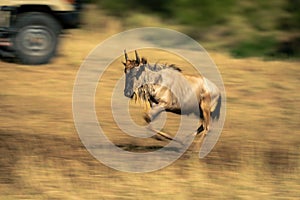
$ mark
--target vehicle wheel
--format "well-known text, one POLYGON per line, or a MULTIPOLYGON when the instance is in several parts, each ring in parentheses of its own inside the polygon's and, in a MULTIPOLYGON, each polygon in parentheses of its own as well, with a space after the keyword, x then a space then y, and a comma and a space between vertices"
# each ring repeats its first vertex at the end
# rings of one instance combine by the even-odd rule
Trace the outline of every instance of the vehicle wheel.
POLYGON ((58 43, 58 38, 61 28, 58 22, 51 16, 45 13, 32 12, 23 14, 17 17, 16 26, 17 33, 14 38, 14 49, 17 57, 22 63, 27 64, 31 64, 35 65, 48 63, 51 58, 55 55, 58 43))

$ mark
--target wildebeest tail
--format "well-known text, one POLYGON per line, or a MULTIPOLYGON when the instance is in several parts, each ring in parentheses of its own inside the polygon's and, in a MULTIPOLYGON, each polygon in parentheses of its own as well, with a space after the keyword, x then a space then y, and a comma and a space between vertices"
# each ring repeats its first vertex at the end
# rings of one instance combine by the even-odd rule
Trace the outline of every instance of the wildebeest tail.
POLYGON ((218 99, 217 105, 216 105, 215 109, 211 112, 211 116, 213 120, 217 119, 218 120, 220 116, 221 105, 222 99, 221 94, 218 99))

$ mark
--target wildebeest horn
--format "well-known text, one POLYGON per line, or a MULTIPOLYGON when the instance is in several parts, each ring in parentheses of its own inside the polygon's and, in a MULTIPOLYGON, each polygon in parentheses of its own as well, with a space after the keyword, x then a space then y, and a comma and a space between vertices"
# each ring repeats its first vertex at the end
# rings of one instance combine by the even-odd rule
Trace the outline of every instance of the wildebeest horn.
POLYGON ((127 49, 124 49, 124 52, 126 63, 128 59, 128 56, 126 50, 127 49))
POLYGON ((136 61, 139 65, 140 62, 140 59, 136 50, 135 49, 136 61))

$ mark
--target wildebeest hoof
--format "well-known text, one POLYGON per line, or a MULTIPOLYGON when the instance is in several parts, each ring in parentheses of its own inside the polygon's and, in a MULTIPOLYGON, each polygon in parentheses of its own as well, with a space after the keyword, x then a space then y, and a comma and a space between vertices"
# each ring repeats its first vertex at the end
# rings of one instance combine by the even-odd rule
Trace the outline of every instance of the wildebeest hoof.
POLYGON ((202 124, 197 130, 197 132, 196 130, 197 134, 200 134, 203 130, 204 132, 204 128, 202 124))
POLYGON ((151 118, 147 115, 144 115, 144 120, 148 123, 152 122, 151 121, 151 118))

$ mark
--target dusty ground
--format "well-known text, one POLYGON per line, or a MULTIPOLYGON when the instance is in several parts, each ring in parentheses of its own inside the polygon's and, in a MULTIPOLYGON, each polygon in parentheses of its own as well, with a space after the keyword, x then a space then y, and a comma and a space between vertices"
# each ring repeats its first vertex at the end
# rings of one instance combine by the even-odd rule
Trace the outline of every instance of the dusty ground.
MULTIPOLYGON (((238 60, 219 53, 209 52, 216 63, 223 77, 227 95, 227 116, 223 132, 213 151, 204 159, 199 160, 196 154, 188 152, 170 166, 155 172, 143 174, 133 174, 120 172, 106 167, 90 155, 80 141, 74 126, 72 114, 72 90, 77 71, 88 52, 97 44, 123 28, 117 22, 112 21, 101 24, 105 29, 95 31, 92 24, 87 24, 85 29, 70 31, 62 40, 58 57, 49 64, 35 67, 0 61, 0 170, 0 199, 168 199, 295 199, 300 196, 300 129, 300 96, 298 89, 300 82, 299 62, 267 61, 256 59, 248 59, 238 60)), ((126 137, 116 137, 120 135, 118 130, 109 125, 110 114, 108 109, 102 110, 105 103, 96 105, 100 116, 108 120, 108 127, 114 142, 146 146, 139 141, 130 140, 126 137)), ((110 95, 102 91, 102 95, 106 97, 110 95)), ((150 144, 156 144, 155 140, 150 140, 150 144)))

